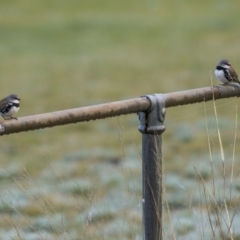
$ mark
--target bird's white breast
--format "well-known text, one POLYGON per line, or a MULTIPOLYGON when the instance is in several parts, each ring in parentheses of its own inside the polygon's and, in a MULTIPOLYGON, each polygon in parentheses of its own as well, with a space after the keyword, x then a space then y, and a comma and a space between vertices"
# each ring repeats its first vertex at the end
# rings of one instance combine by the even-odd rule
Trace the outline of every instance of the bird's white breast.
POLYGON ((229 81, 225 78, 224 73, 224 72, 225 71, 216 69, 215 72, 216 77, 222 82, 225 83, 229 83, 229 81))
POLYGON ((5 117, 9 117, 18 112, 19 111, 19 107, 17 107, 13 106, 10 110, 10 111, 4 114, 5 117))
MULTIPOLYGON (((6 117, 10 117, 19 111, 20 107, 18 107, 12 106, 10 110, 6 113, 2 114, 6 117)), ((17 100, 14 100, 11 102, 19 104, 19 100, 15 99, 17 100)))

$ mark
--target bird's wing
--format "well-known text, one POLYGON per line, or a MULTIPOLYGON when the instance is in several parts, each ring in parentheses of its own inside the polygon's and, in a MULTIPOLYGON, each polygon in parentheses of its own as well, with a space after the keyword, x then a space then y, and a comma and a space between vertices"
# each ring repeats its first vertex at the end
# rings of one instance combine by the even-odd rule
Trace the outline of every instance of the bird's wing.
POLYGON ((0 103, 0 111, 3 113, 9 110, 13 104, 6 99, 8 98, 5 98, 1 100, 0 103))
POLYGON ((228 69, 231 76, 233 80, 234 81, 240 83, 239 78, 238 80, 238 75, 235 70, 231 67, 228 69))

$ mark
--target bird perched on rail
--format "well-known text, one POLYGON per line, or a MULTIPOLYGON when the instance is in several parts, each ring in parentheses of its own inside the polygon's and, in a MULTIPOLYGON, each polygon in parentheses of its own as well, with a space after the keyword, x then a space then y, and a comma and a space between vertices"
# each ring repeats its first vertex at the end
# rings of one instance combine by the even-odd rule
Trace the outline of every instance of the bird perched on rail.
POLYGON ((16 119, 17 121, 17 118, 11 116, 16 113, 17 113, 20 107, 20 99, 17 94, 12 94, 6 97, 1 100, 0 101, 0 114, 5 120, 10 119, 16 119))
POLYGON ((235 71, 232 67, 230 63, 227 59, 222 59, 218 64, 216 67, 215 72, 216 77, 222 82, 225 84, 223 85, 229 84, 231 82, 235 82, 240 84, 237 73, 235 71))

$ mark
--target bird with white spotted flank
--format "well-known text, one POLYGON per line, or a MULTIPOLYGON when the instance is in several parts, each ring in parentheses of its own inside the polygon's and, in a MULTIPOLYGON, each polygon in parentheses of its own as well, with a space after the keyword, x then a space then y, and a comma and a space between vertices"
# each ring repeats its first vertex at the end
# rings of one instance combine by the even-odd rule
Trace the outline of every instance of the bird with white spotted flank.
POLYGON ((240 84, 240 82, 238 78, 238 75, 232 67, 230 63, 227 59, 222 59, 218 64, 216 67, 215 72, 216 77, 225 85, 230 83, 233 82, 240 84))
POLYGON ((12 94, 6 97, 1 100, 0 101, 0 114, 5 120, 10 119, 16 119, 17 121, 17 118, 11 116, 13 115, 18 112, 18 111, 20 108, 20 99, 17 94, 12 94))

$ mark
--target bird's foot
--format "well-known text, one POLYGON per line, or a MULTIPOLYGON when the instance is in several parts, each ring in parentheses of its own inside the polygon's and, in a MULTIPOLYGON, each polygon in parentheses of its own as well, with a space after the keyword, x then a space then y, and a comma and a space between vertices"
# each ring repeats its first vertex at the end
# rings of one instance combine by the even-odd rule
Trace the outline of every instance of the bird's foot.
POLYGON ((18 120, 18 118, 14 117, 10 117, 10 119, 13 119, 18 120))
POLYGON ((9 116, 11 117, 4 117, 3 116, 4 120, 9 120, 13 119, 18 120, 18 118, 13 117, 9 116))

